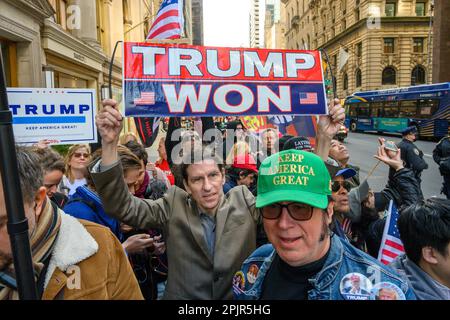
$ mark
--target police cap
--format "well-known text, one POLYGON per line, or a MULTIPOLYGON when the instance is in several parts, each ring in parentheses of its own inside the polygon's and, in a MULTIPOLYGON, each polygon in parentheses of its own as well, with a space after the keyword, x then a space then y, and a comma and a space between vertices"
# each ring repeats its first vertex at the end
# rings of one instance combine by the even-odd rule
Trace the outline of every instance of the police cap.
POLYGON ((413 133, 413 134, 417 134, 417 128, 414 126, 410 126, 406 128, 400 131, 399 131, 403 136, 413 133))

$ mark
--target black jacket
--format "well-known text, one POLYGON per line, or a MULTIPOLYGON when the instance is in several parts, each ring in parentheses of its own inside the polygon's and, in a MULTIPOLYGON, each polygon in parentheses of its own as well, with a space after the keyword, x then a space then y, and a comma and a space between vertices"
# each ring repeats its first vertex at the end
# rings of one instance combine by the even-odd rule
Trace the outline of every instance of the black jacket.
POLYGON ((410 168, 415 173, 416 177, 420 176, 420 173, 424 170, 428 168, 428 165, 423 158, 423 152, 417 148, 417 146, 412 142, 406 139, 404 139, 397 145, 401 151, 401 157, 405 164, 405 168, 410 168))
MULTIPOLYGON (((423 196, 416 178, 413 172, 409 168, 404 168, 392 174, 394 175, 389 179, 388 184, 385 189, 381 191, 381 195, 386 199, 385 203, 388 204, 392 199, 397 207, 400 211, 402 207, 411 205, 423 199, 423 196)), ((366 243, 369 254, 377 258, 378 251, 381 243, 386 217, 385 218, 377 220, 370 225, 367 232, 366 243)))
POLYGON ((381 191, 382 195, 387 199, 387 203, 388 202, 393 199, 395 203, 398 209, 399 208, 404 205, 408 206, 419 201, 423 198, 420 186, 412 170, 407 168, 403 168, 393 174, 392 178, 390 178, 387 185, 384 190, 381 191))
POLYGON ((440 172, 442 176, 445 176, 450 175, 450 136, 448 136, 444 138, 436 145, 436 147, 433 151, 433 158, 435 162, 439 165, 440 172))

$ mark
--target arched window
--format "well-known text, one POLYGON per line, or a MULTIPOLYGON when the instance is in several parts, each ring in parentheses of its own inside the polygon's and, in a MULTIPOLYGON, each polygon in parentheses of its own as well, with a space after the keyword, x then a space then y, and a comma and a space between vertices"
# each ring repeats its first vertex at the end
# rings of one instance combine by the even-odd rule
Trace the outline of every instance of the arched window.
POLYGON ((356 82, 356 87, 361 87, 362 83, 362 73, 360 69, 358 68, 356 71, 356 76, 355 74, 356 82))
POLYGON ((425 70, 422 66, 418 65, 415 67, 414 67, 411 73, 411 84, 414 85, 425 84, 426 82, 426 74, 425 70))
POLYGON ((348 90, 348 77, 347 73, 344 73, 343 78, 343 90, 348 90))
POLYGON ((382 77, 382 84, 385 85, 396 84, 396 72, 394 68, 392 67, 387 67, 383 70, 382 77))

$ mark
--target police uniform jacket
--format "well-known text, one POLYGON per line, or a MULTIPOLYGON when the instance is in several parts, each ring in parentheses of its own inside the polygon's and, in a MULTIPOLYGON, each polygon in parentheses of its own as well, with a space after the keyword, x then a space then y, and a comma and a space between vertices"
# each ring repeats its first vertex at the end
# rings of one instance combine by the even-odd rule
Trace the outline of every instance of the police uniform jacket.
POLYGON ((439 165, 441 173, 441 175, 450 175, 450 171, 449 173, 448 170, 450 167, 450 136, 449 136, 442 139, 441 140, 437 145, 433 152, 433 158, 435 162, 439 165))
POLYGON ((415 176, 420 176, 420 173, 424 170, 428 168, 428 165, 423 158, 423 152, 417 148, 417 146, 412 142, 406 139, 404 139, 397 145, 401 151, 401 157, 405 164, 405 168, 409 168, 417 175, 415 176))

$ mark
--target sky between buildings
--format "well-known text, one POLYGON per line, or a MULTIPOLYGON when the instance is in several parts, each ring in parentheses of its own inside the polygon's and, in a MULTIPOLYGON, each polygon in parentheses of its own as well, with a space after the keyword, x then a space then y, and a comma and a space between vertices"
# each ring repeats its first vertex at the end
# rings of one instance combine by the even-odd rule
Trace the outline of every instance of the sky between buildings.
POLYGON ((206 46, 237 47, 249 47, 249 26, 250 0, 204 0, 203 3, 204 10, 203 14, 204 24, 204 41, 206 46))

